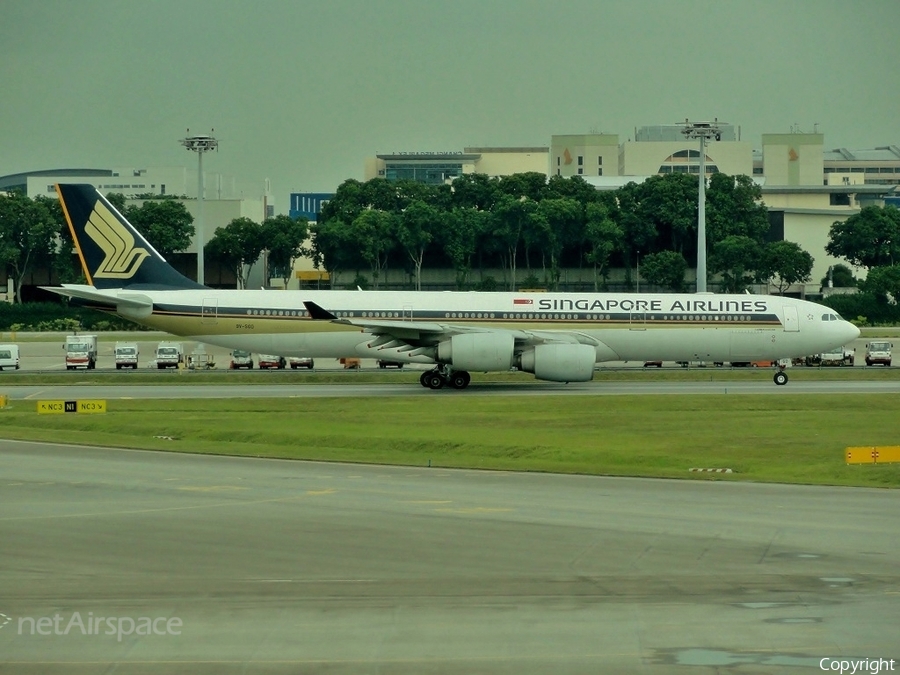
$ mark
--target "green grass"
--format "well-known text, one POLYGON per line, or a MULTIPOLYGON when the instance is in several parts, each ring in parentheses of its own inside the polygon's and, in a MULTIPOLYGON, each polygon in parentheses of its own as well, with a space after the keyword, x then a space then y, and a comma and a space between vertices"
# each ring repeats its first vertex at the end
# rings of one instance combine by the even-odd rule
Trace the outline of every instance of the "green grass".
POLYGON ((567 397, 539 397, 323 398, 177 400, 109 400, 106 415, 37 415, 35 401, 16 401, 0 413, 0 437, 190 452, 334 461, 594 474, 894 487, 900 485, 900 465, 845 465, 844 448, 851 445, 900 445, 900 397, 875 395, 695 396, 567 397), (734 475, 688 473, 691 467, 734 469, 734 475))

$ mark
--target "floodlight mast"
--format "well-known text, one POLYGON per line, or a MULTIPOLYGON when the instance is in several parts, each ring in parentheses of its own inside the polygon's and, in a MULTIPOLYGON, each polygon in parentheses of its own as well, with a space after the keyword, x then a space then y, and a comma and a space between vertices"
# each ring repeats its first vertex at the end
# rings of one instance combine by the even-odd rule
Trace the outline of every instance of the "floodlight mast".
POLYGON ((203 135, 189 136, 191 130, 187 129, 188 136, 179 142, 187 149, 198 153, 198 214, 195 238, 197 245, 197 282, 205 285, 204 250, 205 237, 204 228, 204 189, 203 166, 203 153, 218 149, 218 141, 212 135, 212 129, 210 135, 203 135))
POLYGON ((687 119, 685 119, 682 132, 687 138, 700 139, 699 173, 698 219, 697 272, 696 292, 701 293, 707 292, 706 239, 705 188, 706 183, 705 172, 705 150, 707 140, 712 139, 717 141, 721 140, 721 127, 716 117, 713 122, 698 122, 692 123, 687 119))

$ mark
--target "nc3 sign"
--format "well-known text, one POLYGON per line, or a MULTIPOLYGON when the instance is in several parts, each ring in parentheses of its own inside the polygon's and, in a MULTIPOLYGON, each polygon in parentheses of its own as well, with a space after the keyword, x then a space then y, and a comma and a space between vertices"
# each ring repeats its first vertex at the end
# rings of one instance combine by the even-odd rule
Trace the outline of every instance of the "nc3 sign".
POLYGON ((93 414, 106 412, 106 400, 82 400, 68 401, 56 400, 54 401, 37 401, 37 412, 41 414, 59 414, 72 413, 93 414))

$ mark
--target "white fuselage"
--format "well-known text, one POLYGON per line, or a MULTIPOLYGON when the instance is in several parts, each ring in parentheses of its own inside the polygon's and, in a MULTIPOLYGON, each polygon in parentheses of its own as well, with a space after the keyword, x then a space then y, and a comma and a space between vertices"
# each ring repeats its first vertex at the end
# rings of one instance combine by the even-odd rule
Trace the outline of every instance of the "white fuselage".
POLYGON ((478 331, 510 331, 539 334, 544 338, 558 332, 562 338, 596 343, 597 362, 616 360, 682 360, 745 361, 805 356, 845 345, 860 335, 856 327, 840 318, 830 308, 803 300, 775 296, 692 294, 406 292, 378 291, 277 291, 251 290, 99 291, 91 287, 66 286, 78 298, 78 288, 89 289, 94 299, 99 295, 147 303, 143 310, 121 302, 119 314, 148 326, 210 344, 284 356, 333 357, 359 356, 431 363, 430 359, 387 348, 371 347, 372 331, 310 318, 302 302, 313 302, 339 318, 377 322, 423 322, 478 331))

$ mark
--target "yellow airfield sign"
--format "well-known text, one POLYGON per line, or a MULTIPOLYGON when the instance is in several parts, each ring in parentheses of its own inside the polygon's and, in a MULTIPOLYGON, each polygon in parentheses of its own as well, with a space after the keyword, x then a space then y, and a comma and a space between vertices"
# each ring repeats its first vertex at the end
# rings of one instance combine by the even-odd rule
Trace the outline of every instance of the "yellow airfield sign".
POLYGON ((900 446, 864 446, 862 447, 848 447, 845 451, 845 456, 847 464, 874 463, 872 464, 900 462, 900 446))
POLYGON ((71 401, 54 400, 50 401, 37 401, 37 412, 41 414, 54 414, 77 413, 87 414, 106 413, 107 409, 106 400, 77 400, 71 401))

